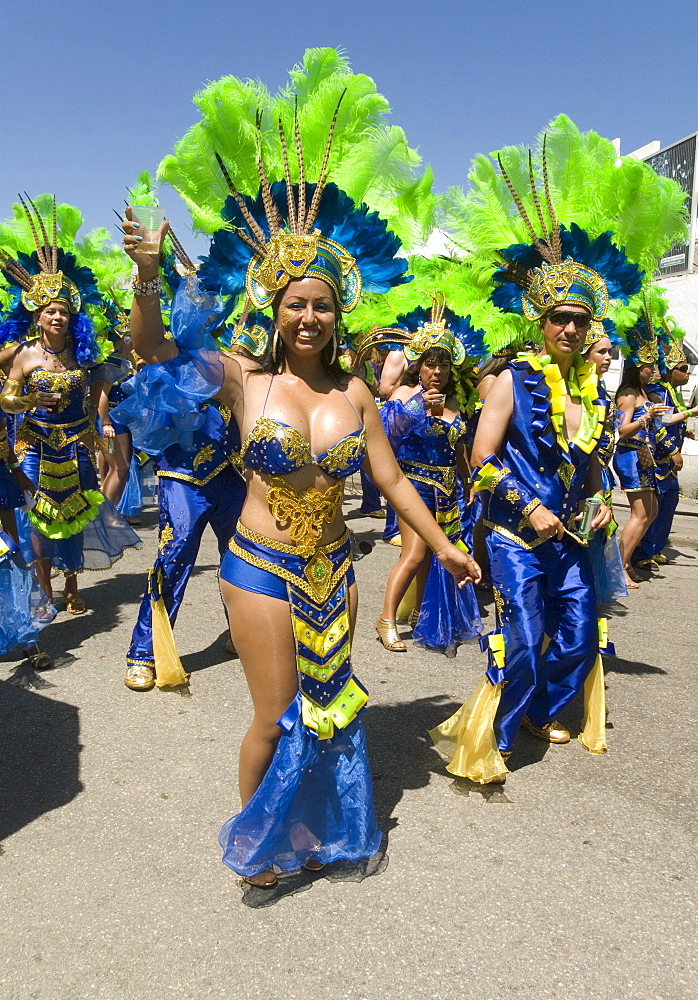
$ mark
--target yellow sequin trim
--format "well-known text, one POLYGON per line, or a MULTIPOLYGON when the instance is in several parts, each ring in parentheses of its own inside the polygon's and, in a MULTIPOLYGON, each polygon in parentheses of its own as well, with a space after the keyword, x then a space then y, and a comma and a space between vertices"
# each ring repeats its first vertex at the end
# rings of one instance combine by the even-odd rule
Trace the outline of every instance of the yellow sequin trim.
POLYGON ((423 465, 402 461, 400 464, 407 478, 433 486, 445 495, 449 495, 455 489, 456 475, 456 470, 454 466, 441 467, 435 466, 428 467, 423 465), (443 481, 423 474, 429 468, 433 469, 435 474, 441 474, 443 477, 443 481), (412 471, 417 469, 421 470, 420 472, 412 471))
POLYGON ((156 475, 160 478, 176 479, 182 481, 189 482, 195 485, 204 486, 209 482, 231 463, 226 460, 204 478, 199 478, 183 473, 172 472, 165 470, 156 472, 156 475))

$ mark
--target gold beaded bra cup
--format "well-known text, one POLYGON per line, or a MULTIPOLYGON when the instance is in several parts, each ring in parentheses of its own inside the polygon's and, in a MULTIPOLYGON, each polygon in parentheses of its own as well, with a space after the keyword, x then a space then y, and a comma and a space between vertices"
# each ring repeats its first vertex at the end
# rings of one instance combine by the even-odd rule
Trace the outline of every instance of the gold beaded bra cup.
POLYGON ((271 513, 280 524, 289 524, 292 542, 302 557, 311 556, 319 544, 323 523, 331 523, 341 506, 343 495, 343 480, 357 472, 363 463, 366 445, 366 433, 359 416, 350 400, 346 397, 359 422, 359 428, 338 441, 322 454, 313 456, 307 441, 296 428, 265 415, 266 408, 274 377, 271 378, 262 413, 241 447, 240 456, 243 465, 268 477, 271 484, 267 491, 267 499, 271 513), (326 474, 339 481, 323 493, 311 487, 298 492, 282 477, 314 463, 326 474))

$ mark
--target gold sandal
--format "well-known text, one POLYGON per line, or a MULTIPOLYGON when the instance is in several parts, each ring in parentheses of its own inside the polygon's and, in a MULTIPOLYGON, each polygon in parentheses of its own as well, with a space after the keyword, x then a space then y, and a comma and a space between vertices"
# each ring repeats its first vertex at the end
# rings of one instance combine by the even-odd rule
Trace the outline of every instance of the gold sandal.
POLYGON ((407 651, 406 645, 400 638, 397 629, 395 620, 390 621, 381 617, 376 623, 375 628, 378 633, 377 638, 387 650, 395 652, 402 652, 407 651))
POLYGON ((87 613, 87 607, 83 599, 77 595, 72 595, 70 596, 64 595, 65 607, 65 611, 71 615, 78 616, 87 613))

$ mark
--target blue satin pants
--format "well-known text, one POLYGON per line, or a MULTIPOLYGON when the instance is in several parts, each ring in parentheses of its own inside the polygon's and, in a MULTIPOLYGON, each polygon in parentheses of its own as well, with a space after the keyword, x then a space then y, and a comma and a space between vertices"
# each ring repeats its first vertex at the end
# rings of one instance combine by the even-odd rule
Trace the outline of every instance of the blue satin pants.
POLYGON ((679 482, 676 475, 670 473, 664 478, 655 475, 658 504, 658 511, 657 516, 650 526, 634 553, 633 559, 637 561, 649 559, 661 553, 667 544, 679 498, 679 482))
MULTIPOLYGON (((221 556, 226 552, 229 540, 233 536, 245 496, 245 484, 232 468, 223 470, 204 487, 174 479, 159 477, 159 551, 153 569, 163 571, 163 597, 170 622, 173 627, 192 571, 195 564, 204 530, 209 524, 216 535, 221 556)), ((151 599, 146 588, 127 656, 127 664, 138 663, 153 666, 151 599)))
POLYGON ((598 650, 598 637, 595 598, 591 570, 586 549, 571 539, 549 540, 532 550, 526 550, 493 531, 487 531, 486 538, 494 587, 500 592, 503 604, 498 614, 498 624, 505 639, 505 665, 503 674, 491 667, 487 675, 493 684, 505 680, 494 726, 500 752, 510 752, 520 724, 527 715, 536 727, 552 722, 580 690, 595 661, 598 650), (544 652, 543 647, 546 635, 550 641, 544 652))
POLYGON ((362 490, 362 502, 360 508, 360 512, 365 514, 374 512, 382 509, 382 498, 380 492, 367 474, 361 468, 360 473, 360 478, 362 490))

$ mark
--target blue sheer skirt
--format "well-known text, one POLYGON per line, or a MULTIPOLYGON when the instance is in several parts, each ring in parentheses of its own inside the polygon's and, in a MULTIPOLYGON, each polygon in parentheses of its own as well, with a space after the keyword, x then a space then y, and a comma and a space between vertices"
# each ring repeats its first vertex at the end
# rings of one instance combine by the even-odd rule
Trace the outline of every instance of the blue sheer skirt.
MULTIPOLYGON (((354 862, 372 857, 380 847, 381 837, 374 811, 372 783, 363 724, 359 714, 345 728, 335 728, 333 737, 321 740, 303 721, 301 690, 278 722, 281 733, 271 764, 256 792, 240 812, 225 823, 219 834, 224 864, 245 878, 275 866, 285 872, 297 869, 311 859, 326 864, 340 860, 354 862)), ((294 616, 287 581, 271 571, 272 565, 284 565, 285 572, 303 577, 303 567, 311 561, 273 548, 273 540, 247 539, 236 535, 236 551, 225 552, 221 565, 220 577, 238 588, 288 602, 290 620, 294 616)), ((343 563, 349 541, 330 555, 334 566, 343 563)), ((351 565, 343 578, 347 589, 354 580, 351 565)), ((320 610, 328 609, 335 595, 320 610)))
MULTIPOLYGON (((432 556, 418 619, 412 637, 415 643, 431 649, 440 650, 459 645, 481 634, 483 629, 477 599, 473 585, 469 583, 460 589, 453 577, 441 564, 436 557, 432 556)), ((413 484, 428 508, 452 542, 460 541, 461 537, 460 512, 456 492, 446 495, 432 485, 413 480, 413 484)))
POLYGON ((135 517, 143 507, 140 476, 140 465, 134 453, 131 459, 128 478, 118 505, 118 509, 124 517, 135 517))
POLYGON ((381 841, 374 810, 372 785, 363 722, 359 717, 329 740, 317 740, 298 717, 290 731, 282 734, 270 766, 256 792, 240 813, 226 822, 218 835, 224 863, 239 875, 250 876, 275 866, 284 871, 295 870, 311 859, 326 864, 342 859, 354 861, 371 857, 378 851, 381 841))
MULTIPOLYGON (((40 631, 48 625, 55 617, 56 611, 41 590, 32 571, 24 565, 19 557, 12 558, 8 553, 0 558, 0 656, 10 652, 18 647, 27 647, 37 642, 40 631)), ((7 544, 3 535, 2 549, 7 544)))
MULTIPOLYGON (((104 498, 94 519, 88 522, 80 533, 61 538, 49 538, 33 525, 25 512, 17 511, 17 524, 22 552, 28 564, 44 557, 50 559, 53 567, 66 574, 70 574, 87 570, 107 570, 122 556, 126 548, 141 548, 143 543, 112 503, 104 498)), ((77 445, 77 453, 81 490, 98 490, 98 482, 89 451, 83 445, 77 445)), ((22 469, 35 484, 39 482, 40 466, 39 446, 31 446, 22 457, 22 469)))

